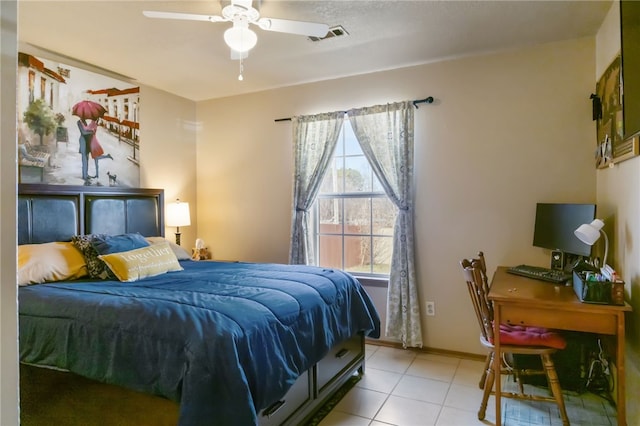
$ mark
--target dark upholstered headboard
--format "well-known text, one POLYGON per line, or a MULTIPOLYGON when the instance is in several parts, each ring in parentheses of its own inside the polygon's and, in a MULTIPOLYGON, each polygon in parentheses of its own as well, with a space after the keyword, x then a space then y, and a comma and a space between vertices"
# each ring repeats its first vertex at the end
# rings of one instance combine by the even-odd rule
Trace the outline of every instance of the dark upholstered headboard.
POLYGON ((70 241, 72 236, 85 234, 102 233, 114 235, 133 232, 138 232, 144 236, 164 236, 164 191, 160 189, 151 189, 33 184, 18 184, 18 244, 31 244, 58 241, 70 241))

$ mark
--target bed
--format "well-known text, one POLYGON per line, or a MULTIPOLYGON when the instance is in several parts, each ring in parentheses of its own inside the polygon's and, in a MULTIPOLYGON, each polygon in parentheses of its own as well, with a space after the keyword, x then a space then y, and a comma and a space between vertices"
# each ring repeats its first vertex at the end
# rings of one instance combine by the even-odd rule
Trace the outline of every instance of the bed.
MULTIPOLYGON (((127 281, 121 276, 99 279, 84 277, 19 287, 19 332, 22 388, 35 394, 42 385, 38 374, 56 370, 56 388, 66 393, 64 377, 88 379, 92 385, 114 386, 127 396, 116 402, 118 409, 125 412, 125 404, 131 404, 134 413, 137 404, 127 392, 134 391, 176 405, 178 425, 300 425, 356 372, 364 373, 364 338, 379 337, 379 316, 358 280, 343 271, 310 266, 186 260, 175 257, 168 272, 127 281)), ((18 243, 22 248, 43 247, 49 243, 66 242, 83 235, 160 237, 164 235, 163 190, 20 184, 18 199, 18 243)), ((154 251, 154 245, 114 255, 154 251)), ((83 398, 82 394, 69 396, 72 402, 83 398)), ((109 262, 112 255, 101 258, 109 262)))

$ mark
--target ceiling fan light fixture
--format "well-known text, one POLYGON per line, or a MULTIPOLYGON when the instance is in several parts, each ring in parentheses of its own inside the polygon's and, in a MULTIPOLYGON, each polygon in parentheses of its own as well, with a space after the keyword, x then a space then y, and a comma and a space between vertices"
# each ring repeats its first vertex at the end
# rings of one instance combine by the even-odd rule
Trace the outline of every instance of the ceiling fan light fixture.
POLYGON ((232 28, 227 29, 224 34, 224 39, 227 45, 234 51, 241 53, 247 52, 257 44, 257 36, 255 32, 244 26, 234 24, 232 28))
MULTIPOLYGON (((329 30, 328 24, 261 17, 259 11, 253 5, 253 0, 222 0, 226 4, 222 9, 222 16, 156 11, 143 11, 144 15, 151 18, 171 19, 216 22, 232 22, 233 26, 224 32, 224 40, 230 49, 232 60, 239 60, 240 71, 238 79, 243 81, 243 59, 247 57, 250 50, 257 45, 257 36, 255 32, 249 29, 249 24, 256 25, 263 30, 283 33, 303 35, 310 37, 325 37, 329 30)), ((263 0, 257 0, 258 5, 263 0)))

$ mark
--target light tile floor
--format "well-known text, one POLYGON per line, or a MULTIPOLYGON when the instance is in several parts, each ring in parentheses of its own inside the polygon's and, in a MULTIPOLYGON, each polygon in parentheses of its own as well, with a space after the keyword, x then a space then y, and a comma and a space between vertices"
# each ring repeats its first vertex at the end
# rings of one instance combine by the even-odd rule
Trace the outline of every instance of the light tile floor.
MULTIPOLYGON (((495 425, 495 401, 492 395, 489 400, 485 421, 477 420, 477 413, 483 394, 478 384, 484 365, 483 361, 423 353, 382 346, 366 344, 366 369, 364 377, 321 422, 319 426, 458 426, 495 425)), ((564 391, 564 395, 568 416, 572 426, 601 425, 616 425, 615 408, 602 397, 589 393, 580 394, 564 391)), ((522 401, 502 398, 502 424, 506 426, 545 425, 550 426, 563 425, 557 407, 552 403, 522 401)), ((543 388, 533 388, 539 392, 548 392, 543 388)))

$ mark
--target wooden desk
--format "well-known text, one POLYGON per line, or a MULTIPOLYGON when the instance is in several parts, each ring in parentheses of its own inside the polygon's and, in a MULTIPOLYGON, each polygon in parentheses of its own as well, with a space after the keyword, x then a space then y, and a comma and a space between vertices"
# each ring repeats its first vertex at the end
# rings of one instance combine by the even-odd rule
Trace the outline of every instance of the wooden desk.
MULTIPOLYGON (((572 286, 561 286, 546 282, 509 274, 506 267, 502 266, 497 268, 492 280, 491 287, 488 297, 494 303, 494 313, 495 359, 501 360, 499 324, 504 323, 519 325, 533 325, 550 328, 594 333, 616 336, 617 401, 617 417, 619 426, 626 426, 625 385, 625 328, 624 313, 631 310, 630 305, 605 305, 581 303, 576 296, 572 286)), ((496 425, 500 426, 501 422, 500 379, 500 362, 495 362, 496 412, 496 425)))

